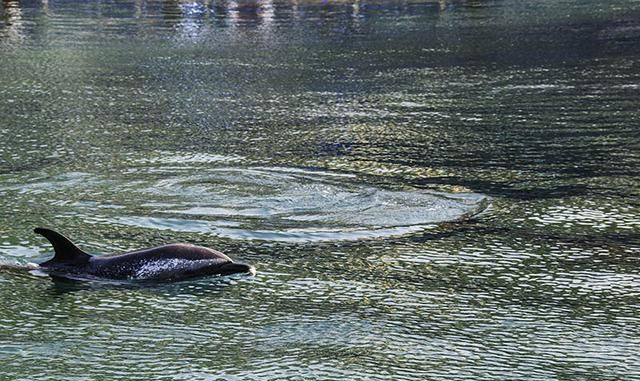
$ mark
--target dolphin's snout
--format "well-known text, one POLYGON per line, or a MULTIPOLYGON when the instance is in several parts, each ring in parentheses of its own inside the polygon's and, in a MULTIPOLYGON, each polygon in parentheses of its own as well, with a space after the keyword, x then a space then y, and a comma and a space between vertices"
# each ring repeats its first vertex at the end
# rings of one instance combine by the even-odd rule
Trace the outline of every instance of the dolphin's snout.
POLYGON ((253 275, 257 274, 256 273, 256 269, 252 266, 247 264, 231 262, 231 263, 224 264, 221 268, 223 274, 246 273, 253 275))

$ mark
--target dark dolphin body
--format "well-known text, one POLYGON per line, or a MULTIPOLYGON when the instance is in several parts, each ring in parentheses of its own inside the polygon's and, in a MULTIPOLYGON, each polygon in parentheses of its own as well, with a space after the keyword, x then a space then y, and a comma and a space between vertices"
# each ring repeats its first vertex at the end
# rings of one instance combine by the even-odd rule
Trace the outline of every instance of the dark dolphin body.
POLYGON ((218 251, 203 247, 186 244, 171 244, 122 254, 105 256, 92 256, 81 250, 66 237, 52 230, 43 228, 35 228, 34 232, 42 235, 49 240, 55 251, 54 258, 39 265, 39 269, 54 277, 77 279, 138 280, 145 281, 172 281, 212 275, 225 275, 237 273, 254 273, 253 267, 248 265, 234 262, 226 255, 218 251))

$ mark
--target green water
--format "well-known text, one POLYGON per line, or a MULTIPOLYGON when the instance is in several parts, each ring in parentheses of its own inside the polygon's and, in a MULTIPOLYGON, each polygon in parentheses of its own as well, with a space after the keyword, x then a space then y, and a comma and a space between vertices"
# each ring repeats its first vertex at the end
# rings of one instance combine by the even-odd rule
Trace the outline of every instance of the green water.
POLYGON ((168 2, 150 1, 49 1, 0 2, 0 266, 0 379, 13 380, 588 380, 640 380, 640 176, 640 22, 640 3, 632 1, 243 1, 168 2), (31 232, 36 225, 59 229, 91 253, 114 253, 178 241, 210 246, 256 267, 257 275, 214 278, 149 287, 92 282, 58 283, 20 268, 52 256, 47 241, 31 232))

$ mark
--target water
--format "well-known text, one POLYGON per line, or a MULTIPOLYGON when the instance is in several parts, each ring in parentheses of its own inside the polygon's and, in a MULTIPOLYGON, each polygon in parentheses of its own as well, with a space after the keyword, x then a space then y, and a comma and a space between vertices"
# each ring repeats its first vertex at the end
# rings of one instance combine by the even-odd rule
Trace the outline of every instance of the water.
POLYGON ((0 279, 0 378, 15 380, 105 379, 228 380, 505 380, 640 380, 640 299, 640 142, 638 103, 640 96, 640 3, 631 1, 438 1, 428 2, 222 1, 190 2, 122 1, 5 1, 0 4, 0 279), (47 242, 31 232, 38 225, 63 231, 90 253, 115 253, 179 240, 209 246, 256 267, 257 275, 206 279, 162 285, 55 282, 21 268, 52 256, 47 242))

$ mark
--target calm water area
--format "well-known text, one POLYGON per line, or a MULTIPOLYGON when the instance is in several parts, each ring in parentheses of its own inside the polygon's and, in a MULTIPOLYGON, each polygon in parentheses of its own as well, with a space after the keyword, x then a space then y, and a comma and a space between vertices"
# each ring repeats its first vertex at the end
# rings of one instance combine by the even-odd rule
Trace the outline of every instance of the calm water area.
POLYGON ((373 1, 259 0, 219 1, 72 0, 12 1, 0 1, 0 380, 640 380, 640 2, 616 0, 373 1), (257 268, 257 273, 153 285, 57 281, 30 273, 25 266, 51 258, 49 242, 32 232, 37 225, 59 230, 92 254, 110 254, 178 241, 213 247, 257 268))

